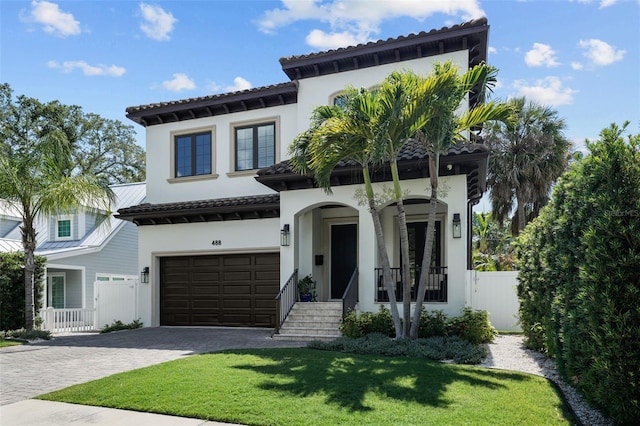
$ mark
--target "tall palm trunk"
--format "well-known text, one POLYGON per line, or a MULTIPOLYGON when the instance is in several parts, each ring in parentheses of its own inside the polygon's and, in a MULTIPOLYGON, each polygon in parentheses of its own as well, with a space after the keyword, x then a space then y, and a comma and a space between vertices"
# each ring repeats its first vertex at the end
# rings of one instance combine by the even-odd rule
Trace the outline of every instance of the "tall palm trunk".
POLYGON ((35 265, 34 254, 36 246, 36 233, 33 226, 33 219, 27 216, 21 229, 25 258, 24 282, 25 294, 25 329, 30 330, 34 329, 35 301, 34 283, 35 269, 35 265))
POLYGON ((431 191, 429 207, 430 207, 426 232, 425 245, 421 267, 419 285, 416 294, 416 303, 410 331, 410 338, 415 339, 417 338, 418 331, 423 302, 426 291, 426 286, 430 270, 433 243, 438 199, 438 167, 439 159, 437 153, 429 156, 429 168, 431 191))
POLYGON ((389 300, 394 326, 396 338, 401 337, 403 332, 397 305, 393 280, 388 254, 386 248, 383 231, 378 210, 375 204, 374 193, 370 178, 368 167, 363 166, 363 175, 365 183, 365 189, 370 211, 374 225, 378 249, 383 271, 383 281, 388 294, 389 300))
POLYGON ((411 311, 411 279, 410 270, 409 247, 409 242, 405 208, 404 208, 402 191, 400 186, 397 162, 395 159, 391 159, 391 169, 394 186, 394 192, 398 214, 398 225, 400 237, 401 258, 403 299, 403 316, 402 337, 409 337, 411 318, 410 309, 411 311))

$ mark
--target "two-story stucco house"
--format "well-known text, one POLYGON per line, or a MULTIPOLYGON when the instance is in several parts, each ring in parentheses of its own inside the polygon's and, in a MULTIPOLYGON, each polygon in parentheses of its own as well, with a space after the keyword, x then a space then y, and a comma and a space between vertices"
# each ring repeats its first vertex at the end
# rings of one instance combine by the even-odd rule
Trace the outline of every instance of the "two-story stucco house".
MULTIPOLYGON (((139 225, 139 268, 149 268, 149 283, 140 289, 140 314, 145 325, 235 325, 277 327, 288 310, 276 311, 276 295, 296 276, 311 274, 318 281, 317 302, 341 301, 353 275, 359 310, 374 311, 388 299, 380 284, 378 254, 370 211, 353 196, 362 185, 360 168, 346 162, 335 169, 332 179, 333 195, 328 195, 318 188, 312 176, 294 174, 288 164, 288 146, 297 135, 307 129, 313 108, 333 103, 346 86, 373 87, 393 71, 409 69, 426 76, 436 62, 453 61, 462 72, 486 60, 489 27, 485 18, 456 26, 351 47, 280 59, 283 71, 291 81, 239 92, 127 108, 127 117, 146 128, 147 169, 147 203, 119 210, 119 217, 139 225)), ((438 208, 435 247, 426 302, 428 309, 441 309, 452 316, 465 305, 465 279, 470 261, 470 211, 485 189, 488 150, 481 143, 456 147, 441 159, 441 186, 446 189, 438 208)), ((428 163, 423 148, 408 143, 399 158, 403 189, 409 193, 406 200, 413 261, 422 257, 427 216, 428 163)), ((388 205, 381 212, 389 256, 395 267, 401 266, 395 205, 388 205)), ((378 191, 390 180, 389 168, 376 168, 374 179, 378 191)))

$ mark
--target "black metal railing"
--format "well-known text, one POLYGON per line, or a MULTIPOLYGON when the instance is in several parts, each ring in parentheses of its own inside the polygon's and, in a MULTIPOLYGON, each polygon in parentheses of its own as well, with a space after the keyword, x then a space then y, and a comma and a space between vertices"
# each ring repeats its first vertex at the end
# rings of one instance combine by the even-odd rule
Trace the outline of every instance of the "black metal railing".
MULTIPOLYGON (((428 274, 424 302, 447 302, 447 267, 431 267, 428 274)), ((387 290, 384 284, 383 272, 383 268, 375 268, 376 286, 376 302, 389 302, 387 290)), ((392 276, 395 289, 396 300, 401 301, 403 297, 402 274, 401 268, 391 268, 392 276)), ((420 268, 411 268, 411 301, 415 303, 417 288, 419 284, 420 272, 420 268)))
POLYGON ((348 284, 342 297, 342 311, 343 319, 346 315, 348 310, 350 309, 354 310, 358 300, 359 289, 358 291, 359 284, 358 273, 358 268, 356 267, 353 272, 348 284))
POLYGON ((287 281, 275 298, 277 303, 276 316, 277 316, 276 321, 275 333, 277 333, 289 314, 294 305, 298 299, 298 290, 297 286, 298 280, 298 269, 296 269, 287 281))

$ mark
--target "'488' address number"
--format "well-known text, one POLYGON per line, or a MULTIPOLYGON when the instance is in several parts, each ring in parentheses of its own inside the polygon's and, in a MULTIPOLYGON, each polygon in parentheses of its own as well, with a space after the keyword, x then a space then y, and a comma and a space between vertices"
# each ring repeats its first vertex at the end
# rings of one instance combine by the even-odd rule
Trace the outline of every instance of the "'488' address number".
POLYGON ((222 241, 220 240, 213 240, 211 245, 218 246, 222 245, 222 241))

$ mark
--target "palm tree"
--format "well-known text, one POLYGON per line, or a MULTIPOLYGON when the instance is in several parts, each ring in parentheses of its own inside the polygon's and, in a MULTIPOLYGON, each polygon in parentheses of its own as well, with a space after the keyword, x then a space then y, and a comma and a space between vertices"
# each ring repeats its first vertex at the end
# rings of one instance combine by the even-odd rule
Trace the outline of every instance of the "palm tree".
POLYGON ((73 109, 54 102, 43 104, 34 99, 21 96, 14 102, 9 85, 1 85, 0 90, 0 103, 2 109, 0 119, 0 201, 11 203, 21 208, 22 224, 20 228, 25 256, 25 328, 32 329, 34 325, 35 302, 34 297, 34 252, 36 248, 36 238, 35 221, 39 215, 59 214, 81 208, 101 212, 108 212, 113 195, 106 182, 93 175, 73 175, 72 149, 73 143, 70 136, 73 132, 73 109))
POLYGON ((486 142, 490 150, 488 185, 495 218, 501 223, 509 216, 515 203, 515 213, 512 219, 512 231, 515 237, 526 226, 527 222, 537 216, 541 208, 547 203, 552 185, 565 170, 569 161, 571 144, 563 135, 565 124, 554 109, 531 102, 526 102, 525 98, 514 98, 507 103, 513 108, 515 119, 509 123, 493 123, 487 127, 486 142))
MULTIPOLYGON (((423 105, 426 122, 415 135, 416 139, 422 143, 429 154, 429 170, 431 191, 430 196, 430 208, 427 229, 431 230, 435 228, 438 194, 438 175, 440 156, 446 154, 456 141, 473 140, 478 136, 473 132, 486 122, 493 120, 508 120, 511 111, 506 105, 493 103, 479 104, 458 115, 457 110, 463 101, 469 96, 475 95, 482 101, 496 83, 497 69, 484 64, 473 67, 461 75, 451 61, 441 64, 436 64, 432 73, 418 85, 416 100, 423 105)), ((416 301, 410 333, 411 338, 417 338, 420 316, 424 299, 433 246, 433 232, 427 232, 424 253, 421 266, 422 271, 416 296, 416 301)))
POLYGON ((310 128, 295 138, 290 147, 291 156, 290 163, 295 171, 302 174, 313 173, 318 185, 328 193, 331 193, 330 177, 332 172, 339 162, 347 159, 361 165, 365 187, 365 196, 374 224, 376 239, 383 269, 383 279, 389 298, 396 336, 402 336, 402 327, 396 302, 395 291, 390 265, 370 174, 370 166, 376 162, 380 155, 379 146, 374 143, 377 139, 376 127, 376 118, 379 104, 372 92, 350 88, 345 91, 341 106, 321 106, 315 109, 312 115, 310 128))

